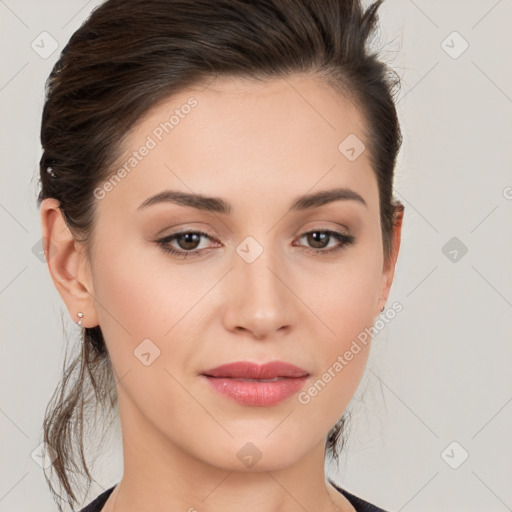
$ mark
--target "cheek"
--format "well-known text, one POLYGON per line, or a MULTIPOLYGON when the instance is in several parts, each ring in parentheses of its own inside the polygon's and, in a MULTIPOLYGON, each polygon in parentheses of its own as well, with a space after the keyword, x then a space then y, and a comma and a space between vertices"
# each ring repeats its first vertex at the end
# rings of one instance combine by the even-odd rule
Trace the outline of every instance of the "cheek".
MULTIPOLYGON (((174 263, 157 247, 148 246, 136 240, 133 244, 117 245, 117 251, 104 250, 98 254, 94 266, 96 303, 100 325, 117 378, 123 378, 123 385, 138 403, 146 403, 149 413, 154 406, 157 412, 163 404, 157 404, 158 397, 166 397, 166 406, 170 403, 167 399, 184 400, 183 391, 170 374, 175 375, 179 381, 184 368, 193 368, 198 347, 205 338, 205 309, 211 308, 212 285, 221 278, 226 269, 203 264, 197 267, 193 265, 174 263), (147 389, 154 390, 165 390, 165 393, 152 394, 148 404, 147 389)), ((117 236, 117 243, 128 240, 128 236, 117 236)), ((98 241, 98 247, 107 248, 102 244, 98 241)))
POLYGON ((198 329, 199 323, 194 316, 193 306, 212 284, 201 280, 191 272, 185 272, 177 266, 173 267, 154 251, 138 247, 125 247, 117 253, 105 253, 96 259, 95 270, 95 290, 99 321, 115 374, 121 382, 118 390, 134 401, 147 417, 155 416, 155 422, 164 410, 170 414, 175 412, 173 404, 179 404, 183 411, 192 406, 182 388, 172 376, 181 381, 181 377, 177 375, 176 368, 187 367, 193 354, 192 348, 199 335, 194 329, 198 329), (155 254, 146 254, 144 258, 139 257, 145 252, 155 254))
POLYGON ((334 424, 348 404, 356 390, 365 369, 371 344, 371 328, 374 322, 381 275, 381 261, 377 246, 363 250, 355 251, 340 264, 338 270, 333 272, 332 268, 316 274, 316 279, 311 275, 303 276, 303 284, 315 282, 319 285, 315 293, 303 291, 306 303, 314 305, 311 309, 317 313, 322 322, 318 321, 317 333, 324 332, 325 336, 316 336, 320 340, 317 346, 316 356, 321 364, 311 388, 305 390, 301 403, 306 405, 310 403, 330 417, 326 418, 334 424))
POLYGON ((332 330, 336 333, 335 338, 346 341, 355 337, 362 331, 373 323, 378 293, 379 276, 368 267, 364 268, 353 268, 338 279, 334 278, 330 286, 329 296, 333 299, 326 304, 325 310, 328 314, 328 320, 332 326, 332 330))
MULTIPOLYGON (((312 431, 331 428, 344 412, 356 391, 366 367, 371 344, 371 336, 369 328, 373 325, 373 317, 375 306, 373 280, 366 277, 359 279, 354 273, 350 278, 339 282, 331 282, 325 291, 323 309, 319 309, 323 321, 330 329, 327 336, 317 336, 315 355, 317 370, 310 384, 298 397, 299 403, 309 412, 308 416, 312 431)), ((317 332, 326 331, 322 325, 317 332)))
MULTIPOLYGON (((186 270, 184 266, 170 264, 157 248, 138 243, 120 245, 115 251, 104 251, 97 257, 94 267, 94 290, 97 300, 97 307, 101 326, 120 334, 121 338, 132 337, 134 342, 141 337, 160 338, 174 328, 208 288, 209 282, 202 281, 199 274, 186 270)), ((111 339, 120 339, 116 334, 111 339)))
POLYGON ((338 261, 331 265, 322 265, 316 264, 302 267, 297 278, 297 293, 309 307, 311 311, 318 316, 319 327, 318 331, 325 335, 324 339, 329 340, 329 346, 342 349, 345 343, 373 324, 382 276, 380 269, 381 265, 380 253, 374 248, 372 243, 372 247, 365 247, 359 246, 357 250, 347 251, 338 261))
MULTIPOLYGON (((122 251, 123 257, 107 256, 97 262, 95 273, 95 289, 97 301, 100 305, 98 312, 101 327, 108 340, 120 340, 124 338, 133 338, 133 342, 141 335, 148 338, 157 333, 155 321, 159 316, 155 306, 161 303, 158 291, 154 289, 152 279, 141 259, 131 258, 129 251, 122 251)), ((162 309, 167 305, 162 304, 162 309)), ((162 323, 163 318, 159 317, 162 323)))

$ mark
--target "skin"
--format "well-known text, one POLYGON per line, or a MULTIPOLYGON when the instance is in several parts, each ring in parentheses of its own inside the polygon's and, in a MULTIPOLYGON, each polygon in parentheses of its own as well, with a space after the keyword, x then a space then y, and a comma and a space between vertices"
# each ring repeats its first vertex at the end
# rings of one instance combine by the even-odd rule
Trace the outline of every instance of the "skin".
POLYGON ((124 475, 102 510, 123 512, 165 510, 238 511, 242 502, 245 511, 269 512, 355 510, 327 481, 324 473, 324 447, 327 433, 342 415, 357 388, 366 365, 370 342, 307 404, 299 403, 297 394, 272 407, 247 407, 213 391, 198 373, 223 363, 246 360, 261 363, 280 359, 304 368, 311 374, 305 390, 348 349, 358 334, 374 323, 389 294, 400 244, 401 216, 395 225, 393 255, 384 262, 380 224, 378 188, 367 150, 351 162, 337 148, 349 133, 356 134, 367 146, 362 115, 346 99, 312 76, 297 76, 258 83, 240 79, 224 79, 183 91, 157 106, 131 130, 120 162, 142 145, 155 128, 193 95, 199 104, 103 198, 97 200, 91 261, 66 226, 55 199, 46 199, 41 206, 42 234, 51 241, 52 252, 46 255, 51 276, 73 319, 78 311, 84 312, 83 327, 102 326, 117 383, 124 451, 124 475), (220 197, 231 204, 231 215, 213 213, 165 202, 136 210, 145 199, 166 189, 220 197), (305 193, 348 187, 362 196, 367 206, 353 200, 337 201, 304 211, 287 212, 293 200, 305 193), (201 255, 184 259, 164 252, 155 241, 183 229, 209 231, 215 237, 202 237, 195 243, 175 239, 167 245, 201 255), (331 254, 307 252, 315 247, 323 251, 341 245, 335 238, 324 239, 324 245, 303 234, 313 230, 330 230, 353 235, 356 241, 331 254), (146 367, 133 353, 144 339, 150 339, 161 355, 146 367), (264 251, 250 264, 235 250, 250 235, 264 251), (250 441, 261 452, 261 459, 250 469, 236 455, 250 441))

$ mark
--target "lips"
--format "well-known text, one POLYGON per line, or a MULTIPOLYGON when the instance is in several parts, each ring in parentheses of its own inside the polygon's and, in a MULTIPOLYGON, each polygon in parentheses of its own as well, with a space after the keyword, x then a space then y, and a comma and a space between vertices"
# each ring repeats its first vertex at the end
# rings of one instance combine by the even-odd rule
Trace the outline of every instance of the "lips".
POLYGON ((276 380, 280 378, 293 378, 304 377, 310 375, 307 371, 297 366, 287 363, 279 361, 272 362, 261 365, 246 361, 241 362, 236 362, 223 365, 202 372, 202 375, 220 378, 231 378, 241 380, 248 380, 269 381, 276 380))
POLYGON ((309 376, 307 371, 297 366, 287 363, 277 361, 261 365, 249 362, 237 362, 219 366, 202 372, 201 377, 206 380, 212 389, 245 406, 267 407, 275 405, 297 393, 303 387, 309 376))

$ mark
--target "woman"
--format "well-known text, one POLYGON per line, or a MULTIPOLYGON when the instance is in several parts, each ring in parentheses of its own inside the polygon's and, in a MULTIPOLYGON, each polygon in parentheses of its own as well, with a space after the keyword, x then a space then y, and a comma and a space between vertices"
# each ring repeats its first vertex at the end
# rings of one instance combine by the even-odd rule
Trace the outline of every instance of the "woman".
POLYGON ((394 165, 402 139, 392 94, 398 81, 366 46, 377 21, 378 1, 364 11, 357 0, 294 1, 108 0, 74 33, 49 77, 42 121, 41 190, 39 200, 46 258, 52 278, 72 317, 82 329, 82 351, 67 370, 45 418, 44 439, 55 455, 52 466, 71 506, 78 501, 70 469, 81 470, 91 480, 83 452, 82 431, 92 407, 104 406, 121 420, 124 471, 121 481, 105 491, 82 511, 123 512, 158 510, 259 511, 382 511, 324 476, 325 455, 337 458, 342 447, 346 410, 364 371, 371 341, 364 337, 386 305, 400 245, 403 205, 392 198, 394 165), (76 442, 81 456, 79 466, 72 457, 76 442))

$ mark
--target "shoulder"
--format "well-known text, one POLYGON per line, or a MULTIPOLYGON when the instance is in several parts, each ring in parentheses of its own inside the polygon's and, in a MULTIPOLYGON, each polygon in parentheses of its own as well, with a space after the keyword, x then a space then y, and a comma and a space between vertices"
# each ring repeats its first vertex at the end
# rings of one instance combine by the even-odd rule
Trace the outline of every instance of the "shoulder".
POLYGON ((86 507, 82 508, 79 512, 100 512, 105 503, 115 487, 115 485, 110 488, 106 490, 97 497, 90 503, 86 507))
POLYGON ((348 500, 357 512, 386 512, 385 510, 378 507, 347 491, 341 488, 331 480, 329 479, 330 484, 348 500))

